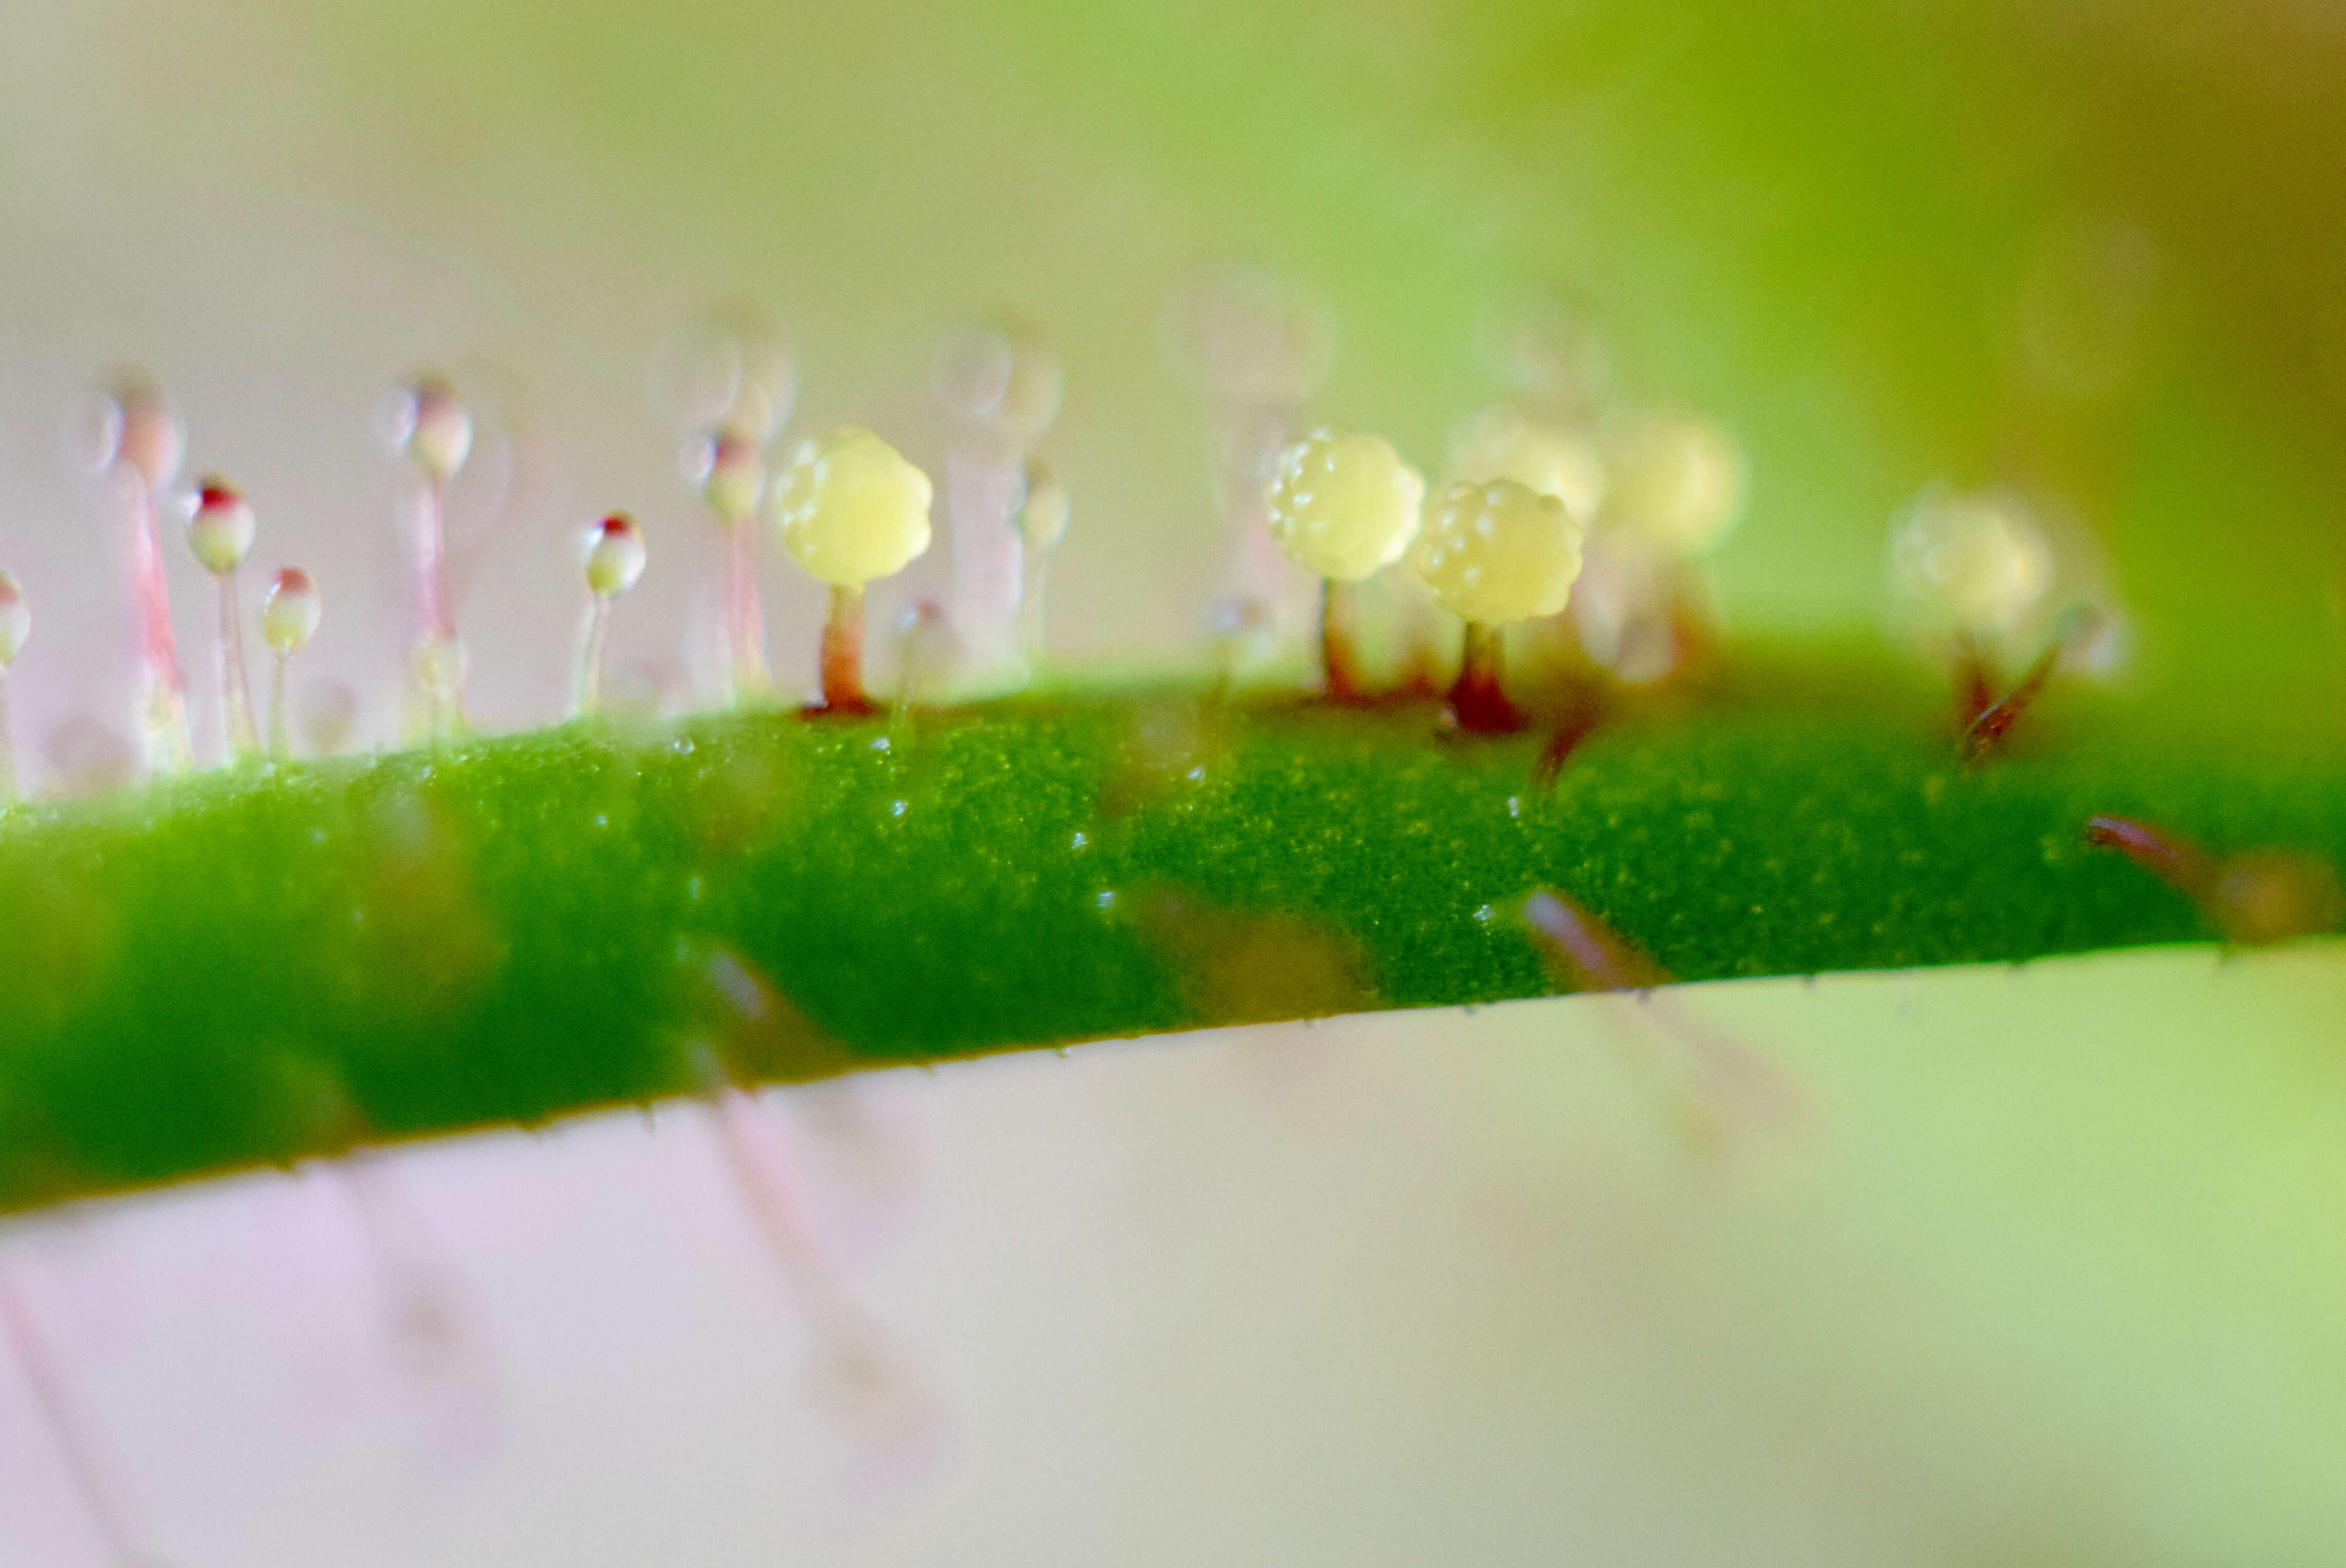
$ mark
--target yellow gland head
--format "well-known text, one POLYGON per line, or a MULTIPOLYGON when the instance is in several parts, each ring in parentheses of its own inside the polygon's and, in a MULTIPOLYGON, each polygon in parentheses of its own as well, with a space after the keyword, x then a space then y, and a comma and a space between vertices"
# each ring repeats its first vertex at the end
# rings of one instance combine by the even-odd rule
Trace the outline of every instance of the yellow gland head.
POLYGON ((310 575, 298 567, 279 570, 264 596, 260 611, 262 632, 270 647, 281 657, 289 656, 303 647, 314 634, 321 619, 322 606, 320 592, 310 575))
POLYGON ((208 572, 217 576, 232 573, 240 565, 254 541, 255 521, 250 506, 235 486, 216 475, 206 477, 191 504, 187 532, 191 551, 208 572))
POLYGON ((1067 492, 1046 463, 1039 458, 1029 458, 1025 465, 1022 498, 1012 520, 1028 553, 1038 557, 1056 548, 1066 531, 1072 511, 1067 492))
POLYGON ((647 564, 648 552, 641 530, 627 514, 614 512, 588 529, 584 539, 583 552, 586 578, 591 593, 596 598, 607 598, 629 590, 639 580, 647 564))
POLYGON ((1361 581, 1399 558, 1417 533, 1426 489, 1423 479, 1381 437, 1321 428, 1281 451, 1266 495, 1270 533, 1290 557, 1316 575, 1338 581, 1361 581))
POLYGON ((1443 607, 1470 622, 1495 626, 1563 611, 1582 566, 1583 527, 1556 495, 1535 492, 1515 481, 1502 479, 1486 483, 1457 482, 1449 486, 1430 515, 1411 554, 1411 565, 1443 607))
POLYGON ((811 576, 836 586, 858 586, 895 573, 925 551, 931 542, 930 508, 933 491, 928 476, 869 429, 842 426, 809 440, 798 448, 781 478, 776 495, 777 520, 783 546, 811 576))
POLYGON ((1459 479, 1473 482, 1509 479, 1536 493, 1557 495, 1572 516, 1585 523, 1595 515, 1606 493, 1607 473, 1603 454, 1592 439, 1567 427, 1527 416, 1517 409, 1502 405, 1467 417, 1452 432, 1453 473, 1459 479))
POLYGON ((425 376, 411 388, 404 398, 398 439, 415 468, 434 481, 445 481, 460 470, 468 457, 474 440, 474 425, 471 414, 448 382, 437 376, 425 376))
POLYGON ((763 494, 766 478, 764 458, 756 439, 745 429, 728 423, 699 443, 695 459, 705 501, 720 524, 729 529, 752 517, 763 494))
POLYGON ((30 609, 18 580, 5 571, 0 571, 0 669, 13 663, 28 637, 31 626, 30 609))
POLYGON ((1893 583, 1918 621, 1932 631, 1989 634, 2006 630, 2036 606, 2050 586, 2053 563, 2049 543, 2015 500, 2000 496, 1935 494, 1916 504, 1891 543, 1893 583))
POLYGON ((1598 519, 1606 525, 1641 536, 1670 555, 1687 559, 1707 553, 1725 537, 1741 514, 1747 467, 1740 449, 1719 427, 1702 418, 1657 413, 1631 421, 1618 432, 1613 443, 1609 485, 1598 519))

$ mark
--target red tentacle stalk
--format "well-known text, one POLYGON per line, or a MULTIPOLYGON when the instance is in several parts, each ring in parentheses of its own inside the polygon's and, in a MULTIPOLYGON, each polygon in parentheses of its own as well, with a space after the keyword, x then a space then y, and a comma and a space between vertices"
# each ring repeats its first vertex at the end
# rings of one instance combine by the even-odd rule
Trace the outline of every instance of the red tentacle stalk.
POLYGON ((1581 682, 1573 685, 1569 704, 1562 712, 1534 765, 1534 786, 1544 793, 1552 793, 1566 765, 1582 744, 1598 728, 1605 716, 1606 702, 1603 691, 1590 683, 1581 682))
POLYGON ((2219 868, 2214 858, 2188 842, 2131 818, 2098 814, 2089 819, 2084 833, 2088 843, 2117 850, 2182 892, 2196 899, 2206 899, 2217 883, 2219 868))
POLYGON ((812 712, 850 717, 866 716, 877 711, 863 688, 862 658, 864 623, 864 591, 861 585, 834 585, 831 589, 829 613, 821 634, 821 701, 812 712))
POLYGON ((1331 578, 1323 579, 1321 615, 1321 638, 1325 695, 1330 702, 1341 705, 1357 705, 1367 699, 1360 660, 1356 585, 1331 578))
POLYGON ((1954 726, 1958 735, 1967 736, 1978 721, 1995 703, 1995 677, 1986 657, 1975 637, 1966 632, 1956 636, 1953 650, 1953 689, 1954 726))
POLYGON ((1961 746, 1965 760, 1976 764, 1994 749, 2039 695, 2057 666, 2066 645, 2057 640, 2040 655, 2012 690, 1980 711, 1963 733, 1961 746))
POLYGON ((1458 729, 1463 733, 1493 736, 1517 733, 1525 728, 1527 720, 1506 696, 1503 685, 1504 653, 1501 628, 1471 621, 1466 624, 1464 651, 1461 670, 1448 695, 1448 711, 1458 729))
POLYGON ((2346 898, 2331 863, 2317 856, 2283 850, 2252 850, 2218 858, 2178 837, 2127 817, 2099 815, 2090 819, 2084 832, 2088 842, 2116 849, 2197 902, 2203 915, 2229 942, 2259 946, 2338 929, 2346 917, 2346 898))

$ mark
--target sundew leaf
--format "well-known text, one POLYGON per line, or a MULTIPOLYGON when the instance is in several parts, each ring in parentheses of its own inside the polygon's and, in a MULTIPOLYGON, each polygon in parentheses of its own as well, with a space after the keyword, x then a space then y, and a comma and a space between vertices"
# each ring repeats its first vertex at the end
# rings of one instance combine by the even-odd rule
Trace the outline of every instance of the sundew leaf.
POLYGON ((2346 769, 2137 738, 2118 723, 2044 720, 2014 754, 1966 769, 1933 711, 1907 695, 1777 681, 1774 693, 1622 715, 1583 743, 1550 789, 1536 776, 1542 738, 1444 739, 1428 706, 1364 711, 1161 690, 1003 702, 845 722, 777 713, 703 716, 657 732, 589 722, 423 751, 189 777, 96 801, 19 808, 0 822, 0 1205, 11 1207, 410 1136, 762 1082, 1207 1024, 1501 1000, 1560 989, 1518 916, 1528 892, 1556 889, 1677 980, 1998 961, 2209 936, 2195 903, 2081 832, 2096 812, 2153 820, 2218 851, 2264 845, 2346 863, 2346 769))

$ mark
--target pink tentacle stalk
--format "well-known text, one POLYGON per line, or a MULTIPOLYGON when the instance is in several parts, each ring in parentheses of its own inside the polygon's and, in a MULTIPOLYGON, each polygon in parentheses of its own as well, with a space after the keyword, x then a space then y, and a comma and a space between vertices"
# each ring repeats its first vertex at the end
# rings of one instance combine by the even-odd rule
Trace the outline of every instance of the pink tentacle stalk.
POLYGON ((725 630, 731 698, 736 704, 763 697, 772 687, 766 655, 766 637, 758 575, 755 526, 746 522, 725 529, 723 592, 725 630))
POLYGON ((693 446, 687 468, 699 479, 702 496, 720 535, 719 603, 726 698, 735 706, 761 700, 771 691, 758 575, 757 513, 766 487, 765 462, 759 438, 749 430, 728 424, 712 431, 693 446))
POLYGON ((447 582, 444 479, 427 473, 420 484, 413 540, 417 631, 415 645, 416 670, 426 705, 430 734, 443 739, 463 728, 462 657, 447 582))
POLYGON ((115 1504, 94 1441, 75 1410, 49 1348, 30 1308, 12 1279, 0 1273, 0 1339, 5 1339, 54 1445, 110 1559, 121 1568, 151 1568, 153 1560, 132 1541, 115 1504))
POLYGON ((7 673, 5 665, 0 665, 0 808, 13 804, 20 799, 19 780, 15 765, 8 699, 7 673))
POLYGON ((240 602, 234 574, 223 574, 218 580, 220 677, 224 728, 230 751, 238 760, 259 756, 260 744, 255 718, 248 668, 244 656, 240 602))
POLYGON ((148 769, 155 774, 180 773, 192 766, 192 748, 186 717, 184 687, 177 657, 168 588, 160 550, 155 489, 144 475, 133 468, 128 476, 130 585, 138 639, 142 674, 141 728, 148 769))
POLYGON ((464 661, 454 622, 454 604, 449 590, 445 506, 446 482, 462 469, 473 447, 474 427, 470 412, 444 379, 428 375, 418 381, 404 395, 397 439, 420 477, 412 542, 417 623, 414 666, 433 739, 444 740, 463 730, 462 692, 464 661))

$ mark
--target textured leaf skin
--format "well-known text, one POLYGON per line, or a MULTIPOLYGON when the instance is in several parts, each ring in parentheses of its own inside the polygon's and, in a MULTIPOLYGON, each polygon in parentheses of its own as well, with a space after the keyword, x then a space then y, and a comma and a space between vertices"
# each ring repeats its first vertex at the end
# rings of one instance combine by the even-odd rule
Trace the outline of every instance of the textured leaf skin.
POLYGON ((413 1135, 701 1091, 718 1079, 786 1080, 1036 1044, 1366 1007, 1474 1003, 1555 988, 1512 911, 1532 887, 1562 889, 1681 980, 2004 960, 2208 935, 2190 902, 2079 833, 2092 812, 2141 814, 2222 849, 2274 843, 2346 862, 2346 773, 2325 762, 2248 761, 2074 723, 1975 771, 1963 769, 1926 706, 1899 699, 1726 702, 1617 720, 1580 748, 1550 797, 1532 782, 1539 740, 1441 740, 1424 707, 1363 714, 1290 702, 1234 705, 1169 693, 1002 704, 852 724, 774 714, 706 717, 657 733, 585 724, 421 752, 196 778, 86 803, 21 808, 0 825, 0 1206, 11 1207, 413 1135))

